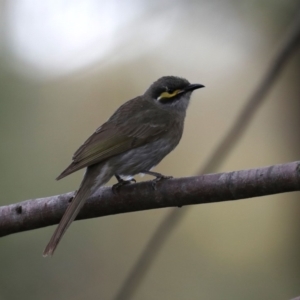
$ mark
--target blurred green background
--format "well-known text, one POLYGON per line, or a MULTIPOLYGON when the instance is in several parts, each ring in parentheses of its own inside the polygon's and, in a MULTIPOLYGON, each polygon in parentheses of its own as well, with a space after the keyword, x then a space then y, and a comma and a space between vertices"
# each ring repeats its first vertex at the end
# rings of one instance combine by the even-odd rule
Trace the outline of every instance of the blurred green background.
MULTIPOLYGON (((82 177, 82 170, 58 182, 53 179, 70 163, 73 153, 91 133, 109 117, 115 109, 125 101, 144 92, 151 82, 164 75, 185 76, 189 81, 203 83, 207 87, 194 94, 187 117, 184 135, 180 144, 155 170, 164 174, 178 177, 194 175, 209 157, 212 151, 229 128, 250 94, 260 81, 280 40, 297 13, 299 1, 293 0, 262 0, 134 1, 100 1, 94 0, 60 1, 15 0, 0 2, 0 107, 1 205, 62 193, 76 189, 82 177)), ((247 200, 194 206, 169 238, 133 299, 290 299, 300 294, 299 193, 293 193, 247 200)), ((54 230, 55 226, 8 236, 0 240, 0 300, 23 299, 112 299, 151 234, 170 209, 162 209, 74 222, 51 260, 42 258, 42 252, 54 230)), ((219 171, 231 171, 299 160, 299 57, 299 50, 289 63, 238 145, 219 171)))

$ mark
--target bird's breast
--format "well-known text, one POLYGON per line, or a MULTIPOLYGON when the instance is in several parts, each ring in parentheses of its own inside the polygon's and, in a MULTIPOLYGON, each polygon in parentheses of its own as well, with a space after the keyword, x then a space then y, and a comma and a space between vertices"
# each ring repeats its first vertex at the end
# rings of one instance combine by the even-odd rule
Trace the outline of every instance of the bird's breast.
POLYGON ((173 126, 171 126, 156 139, 144 144, 140 146, 129 150, 110 159, 110 163, 114 168, 116 170, 115 173, 121 175, 133 175, 147 171, 158 164, 161 160, 175 148, 178 144, 181 138, 183 130, 183 125, 174 123, 173 126))

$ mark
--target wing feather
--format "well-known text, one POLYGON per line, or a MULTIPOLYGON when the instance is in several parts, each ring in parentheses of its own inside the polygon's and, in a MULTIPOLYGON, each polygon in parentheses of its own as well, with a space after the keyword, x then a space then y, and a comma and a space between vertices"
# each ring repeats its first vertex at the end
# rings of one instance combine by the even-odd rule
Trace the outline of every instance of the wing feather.
POLYGON ((157 104, 147 101, 142 101, 138 97, 127 102, 116 111, 109 120, 97 129, 73 155, 73 162, 56 178, 58 180, 78 170, 102 161, 108 158, 126 151, 133 148, 138 147, 150 141, 158 139, 160 135, 167 131, 169 127, 168 118, 166 118, 167 111, 157 109, 157 104), (145 110, 148 113, 145 115, 145 110))

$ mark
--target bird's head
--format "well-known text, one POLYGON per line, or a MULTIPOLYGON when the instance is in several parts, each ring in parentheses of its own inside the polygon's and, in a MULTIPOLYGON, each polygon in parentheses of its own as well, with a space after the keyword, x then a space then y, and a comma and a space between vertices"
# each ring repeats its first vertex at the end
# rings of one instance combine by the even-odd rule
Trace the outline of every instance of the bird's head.
POLYGON ((196 89, 202 88, 205 86, 201 84, 190 84, 189 81, 183 78, 172 76, 165 76, 160 78, 151 85, 145 93, 145 96, 149 96, 160 105, 167 107, 171 107, 180 111, 185 111, 189 103, 190 97, 192 92, 196 89))

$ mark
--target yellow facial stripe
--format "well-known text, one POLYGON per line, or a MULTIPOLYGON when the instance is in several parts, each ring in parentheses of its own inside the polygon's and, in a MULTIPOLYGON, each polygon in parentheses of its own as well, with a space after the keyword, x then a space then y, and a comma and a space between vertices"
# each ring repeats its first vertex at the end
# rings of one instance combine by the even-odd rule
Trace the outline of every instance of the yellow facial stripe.
POLYGON ((161 93, 162 94, 158 97, 158 101, 159 100, 163 98, 171 98, 177 95, 181 90, 175 90, 174 92, 170 93, 169 92, 165 92, 161 93))

